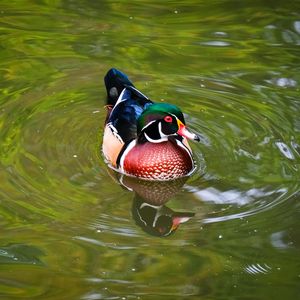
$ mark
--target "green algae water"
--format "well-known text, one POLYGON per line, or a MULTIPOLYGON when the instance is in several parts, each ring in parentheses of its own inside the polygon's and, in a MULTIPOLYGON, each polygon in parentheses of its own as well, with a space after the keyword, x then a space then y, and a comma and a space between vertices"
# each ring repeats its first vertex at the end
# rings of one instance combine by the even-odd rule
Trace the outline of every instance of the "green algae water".
POLYGON ((1 299, 204 299, 299 299, 300 291, 300 6, 299 1, 156 1, 54 0, 26 1, 2 0, 0 6, 0 286, 1 299), (115 67, 127 73, 137 88, 154 100, 170 102, 181 107, 192 130, 201 134, 201 144, 191 143, 197 162, 197 169, 191 177, 171 183, 149 183, 123 177, 107 168, 100 151, 105 115, 105 91, 102 78, 110 67, 115 67), (171 223, 180 220, 174 228, 171 223))

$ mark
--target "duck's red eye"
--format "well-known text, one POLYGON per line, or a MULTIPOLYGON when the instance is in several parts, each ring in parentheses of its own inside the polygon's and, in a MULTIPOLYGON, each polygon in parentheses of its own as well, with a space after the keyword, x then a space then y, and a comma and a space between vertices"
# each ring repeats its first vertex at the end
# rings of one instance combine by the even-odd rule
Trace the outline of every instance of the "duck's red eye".
POLYGON ((172 121, 172 117, 170 116, 166 116, 164 119, 166 122, 171 123, 172 121))

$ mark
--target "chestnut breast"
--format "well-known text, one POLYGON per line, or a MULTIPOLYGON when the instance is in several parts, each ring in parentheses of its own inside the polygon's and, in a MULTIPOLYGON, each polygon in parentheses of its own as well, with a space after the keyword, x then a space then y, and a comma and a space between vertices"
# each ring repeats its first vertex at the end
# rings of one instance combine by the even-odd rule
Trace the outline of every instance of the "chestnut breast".
POLYGON ((178 178, 188 174, 193 168, 193 162, 191 157, 187 150, 181 147, 172 141, 165 141, 167 142, 137 144, 128 152, 124 160, 123 168, 126 173, 134 176, 147 179, 166 180, 178 178))

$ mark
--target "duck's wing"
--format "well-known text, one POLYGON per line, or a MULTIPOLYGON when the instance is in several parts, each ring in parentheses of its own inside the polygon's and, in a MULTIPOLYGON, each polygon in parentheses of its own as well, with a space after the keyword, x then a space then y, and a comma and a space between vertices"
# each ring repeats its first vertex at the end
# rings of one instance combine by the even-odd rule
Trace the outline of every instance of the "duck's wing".
POLYGON ((149 106, 153 104, 153 102, 134 87, 132 86, 128 86, 123 89, 120 95, 109 116, 107 121, 107 125, 114 131, 125 144, 137 137, 137 121, 140 116, 145 109, 149 106))

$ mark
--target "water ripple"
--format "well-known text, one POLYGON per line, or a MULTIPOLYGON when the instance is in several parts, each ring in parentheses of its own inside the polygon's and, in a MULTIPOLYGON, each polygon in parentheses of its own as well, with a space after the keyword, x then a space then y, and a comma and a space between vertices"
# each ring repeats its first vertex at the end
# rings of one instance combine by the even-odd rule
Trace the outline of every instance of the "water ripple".
POLYGON ((272 269, 269 265, 265 264, 260 264, 259 263, 255 264, 249 265, 244 268, 245 272, 251 274, 251 275, 266 274, 270 273, 272 269))
MULTIPOLYGON (((244 296, 246 290, 251 290, 249 298, 259 298, 261 292, 270 292, 269 287, 256 289, 258 276, 265 276, 277 270, 275 261, 286 266, 280 284, 275 287, 284 295, 293 295, 293 286, 298 287, 297 251, 299 247, 299 183, 300 141, 299 62, 300 20, 294 2, 272 10, 264 3, 236 9, 235 5, 192 1, 165 4, 161 1, 135 1, 131 3, 123 1, 38 1, 16 5, 14 1, 1 1, 0 122, 0 159, 1 291, 3 298, 52 299, 112 299, 148 297, 178 299, 188 296, 213 299, 224 298, 237 287, 235 297, 244 296), (187 115, 187 124, 201 135, 201 144, 191 144, 198 165, 195 173, 166 199, 160 189, 161 200, 147 207, 156 221, 167 219, 173 230, 180 223, 177 231, 162 238, 155 237, 141 225, 147 218, 136 218, 134 209, 138 195, 128 190, 107 170, 100 152, 101 138, 105 116, 103 76, 110 67, 117 67, 128 73, 138 88, 152 99, 177 104, 187 115), (231 269, 239 268, 238 275, 225 273, 227 261, 231 269)), ((153 227, 153 218, 148 222, 153 227)))

